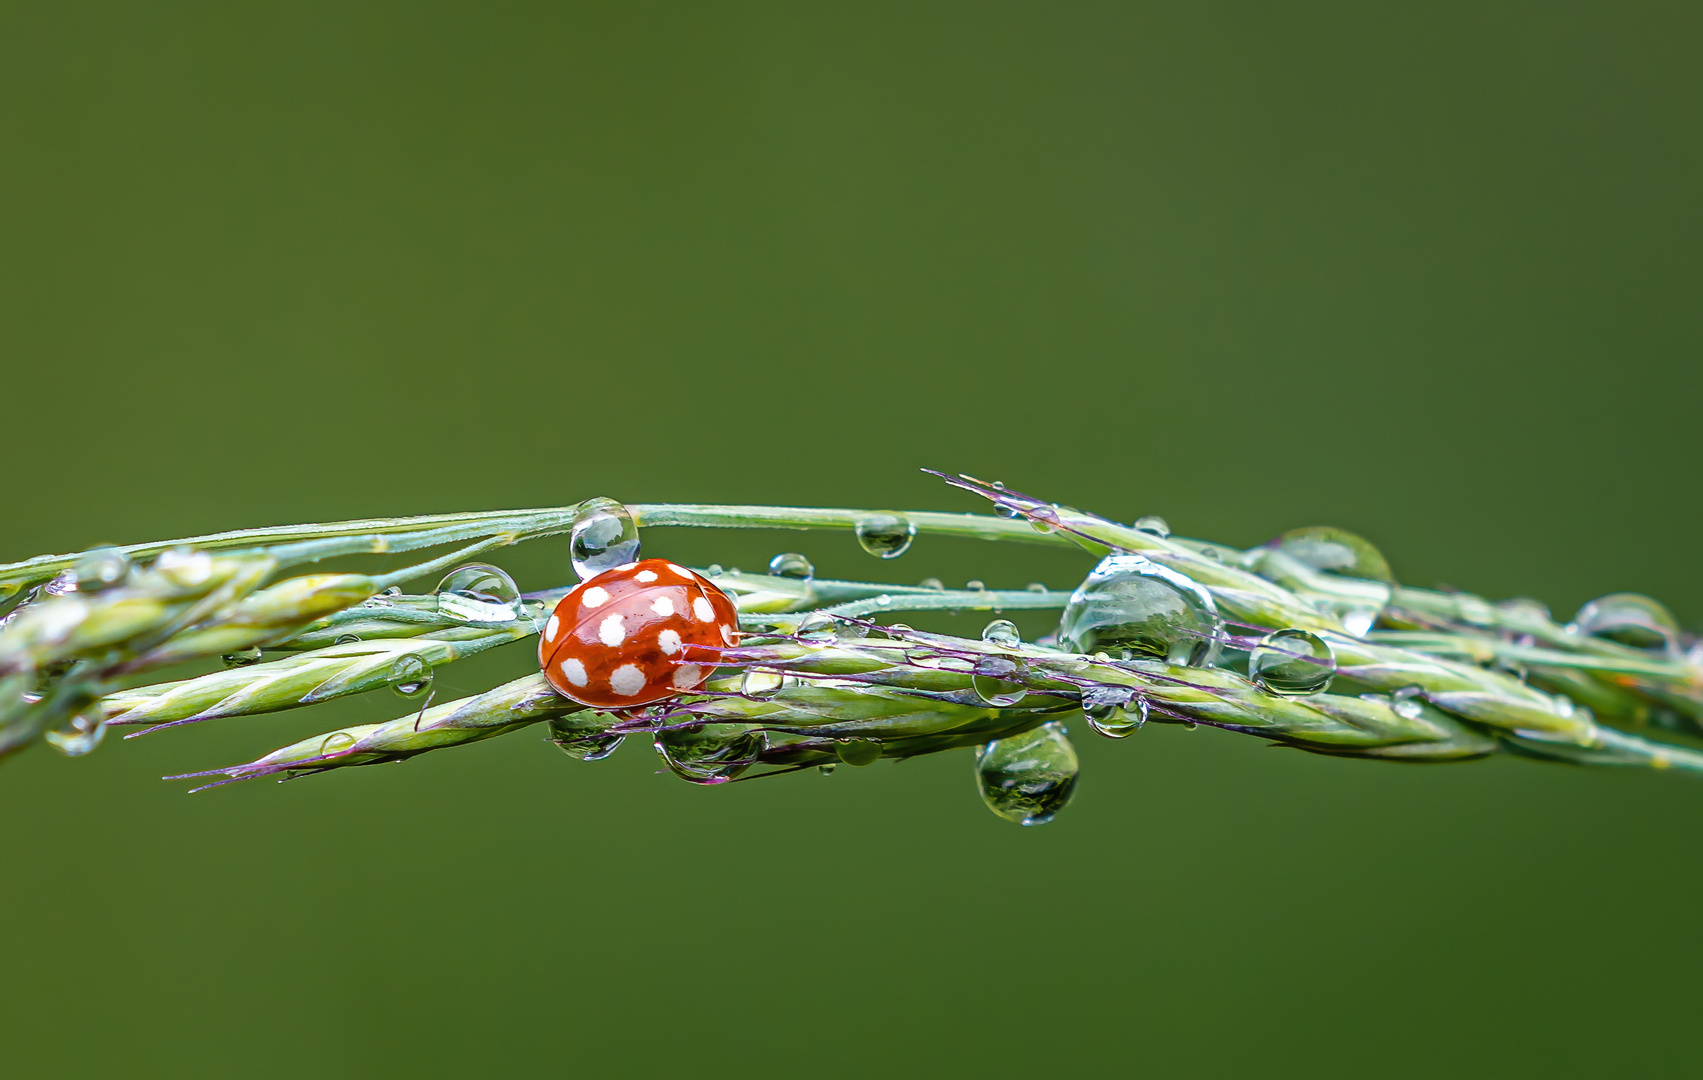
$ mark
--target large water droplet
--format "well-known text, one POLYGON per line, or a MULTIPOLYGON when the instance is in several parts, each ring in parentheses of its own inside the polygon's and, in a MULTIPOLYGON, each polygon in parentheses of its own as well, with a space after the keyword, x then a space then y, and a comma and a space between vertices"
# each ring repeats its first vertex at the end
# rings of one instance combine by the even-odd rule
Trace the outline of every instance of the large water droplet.
POLYGON ((640 548, 639 534, 631 516, 624 504, 609 498, 593 498, 582 503, 572 524, 570 538, 570 556, 574 571, 582 581, 614 568, 638 561, 640 548))
POLYGON ((989 742, 978 750, 976 758, 977 787, 986 805, 1001 818, 1024 825, 1047 824, 1071 799, 1080 769, 1077 756, 1060 725, 1051 722, 1030 731, 989 742))
POLYGON ((509 622, 517 619, 520 609, 520 595, 516 584, 504 570, 488 564, 474 563, 455 569, 443 578, 436 589, 437 607, 441 615, 460 621, 509 622))
POLYGON ((871 514, 856 522, 855 530, 859 544, 866 552, 881 558, 888 559, 900 556, 910 547, 916 532, 915 526, 905 515, 893 514, 871 514))
POLYGON ((986 705, 996 708, 1004 708, 1016 705, 1026 696, 1027 688, 1015 677, 1019 675, 1018 663, 1004 657, 984 656, 975 662, 972 672, 972 688, 977 697, 986 705))
POLYGON ((1248 664, 1249 677, 1256 685, 1269 692, 1284 695, 1304 695, 1318 692, 1328 685, 1338 669, 1331 646, 1317 635, 1301 629, 1285 629, 1265 635, 1250 653, 1248 664))
POLYGON ((1221 648, 1223 625, 1210 594, 1188 577, 1138 555, 1115 555, 1105 558, 1069 599, 1060 622, 1059 640, 1078 653, 1090 654, 1103 651, 1123 659, 1153 657, 1177 664, 1208 666, 1215 661, 1221 648))
POLYGON ((127 579, 132 565, 130 557, 124 552, 114 547, 104 547, 87 551, 75 564, 71 571, 79 592, 95 592, 121 584, 127 579))
POLYGON ((768 571, 772 575, 807 581, 813 579, 815 571, 814 566, 806 556, 795 552, 776 554, 768 563, 768 571))
POLYGON ((1021 644, 1021 637, 1018 629, 1014 623, 1005 619, 997 619, 988 623, 981 632, 981 638, 985 642, 1008 648, 1015 648, 1021 644))
POLYGON ((1085 718, 1092 729, 1104 736, 1116 739, 1126 738, 1140 729, 1148 719, 1148 704, 1146 698, 1137 696, 1131 688, 1112 686, 1094 686, 1083 690, 1082 707, 1085 718))
POLYGON ((835 745, 835 751, 841 762, 854 767, 863 767, 872 764, 880 759, 882 755, 881 743, 870 739, 849 738, 838 740, 835 745))
POLYGON ((260 662, 263 657, 263 651, 258 645, 224 655, 220 658, 227 668, 234 668, 248 666, 260 662))
POLYGON ((1326 526, 1293 529, 1270 541, 1269 546, 1277 548, 1296 560, 1319 571, 1340 576, 1372 579, 1388 582, 1395 581, 1389 565, 1379 550, 1367 540, 1348 531, 1326 526))
POLYGON ((387 683, 397 693, 406 698, 415 698, 428 691, 433 681, 433 671, 419 655, 408 654, 399 657, 393 662, 387 675, 387 683))
POLYGON ((800 621, 794 635, 796 639, 807 644, 826 645, 834 643, 837 637, 836 630, 836 621, 831 615, 818 611, 807 615, 800 621))
POLYGON ((767 747, 766 733, 732 724, 706 724, 699 728, 668 730, 657 733, 654 747, 675 774, 693 783, 716 784, 731 780, 747 770, 767 747))
POLYGON ((600 761, 611 755, 624 741, 626 735, 601 732, 587 732, 571 722, 551 721, 550 726, 550 741, 568 756, 580 761, 600 761))
POLYGON ((69 757, 83 756, 93 751, 103 739, 106 731, 106 723, 103 717, 90 717, 80 714, 72 717, 62 728, 45 732, 43 736, 50 746, 69 757))
POLYGON ((1171 534, 1170 527, 1165 519, 1157 515, 1146 515, 1137 519, 1132 525, 1135 530, 1150 534, 1162 538, 1168 538, 1171 534))
POLYGON ((1680 633, 1679 623, 1666 607, 1650 597, 1632 593, 1615 593, 1590 601, 1580 608, 1574 619, 1574 625, 1580 633, 1617 642, 1638 649, 1677 655, 1680 633))

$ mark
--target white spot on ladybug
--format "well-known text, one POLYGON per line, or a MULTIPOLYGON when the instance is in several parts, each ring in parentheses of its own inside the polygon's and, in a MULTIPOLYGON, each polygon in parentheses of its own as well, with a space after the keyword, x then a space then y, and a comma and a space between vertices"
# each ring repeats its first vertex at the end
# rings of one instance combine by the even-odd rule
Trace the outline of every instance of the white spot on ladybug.
POLYGON ((698 665, 681 665, 676 671, 671 681, 675 687, 682 690, 693 688, 702 677, 703 671, 698 665))
POLYGON ((626 697, 636 696, 644 689, 646 681, 643 673, 636 665, 628 664, 617 667, 610 677, 610 688, 615 694, 626 697))
POLYGON ((553 613, 547 622, 544 634, 544 640, 547 642, 553 642, 559 628, 559 618, 553 613))
POLYGON ((599 626, 598 633, 599 640, 605 645, 611 647, 619 646, 626 639, 626 634, 622 615, 614 613, 604 619, 599 626))
POLYGON ((730 626, 723 624, 720 628, 722 638, 725 644, 731 646, 735 644, 734 634, 730 626))
POLYGON ((596 608, 609 600, 609 594, 605 589, 599 586, 595 586, 586 590, 581 596, 581 604, 587 608, 596 608))
POLYGON ((668 569, 690 583, 695 580, 695 576, 692 572, 673 563, 667 563, 668 569))
POLYGON ((658 634, 658 646, 665 655, 671 656, 680 651, 681 645, 680 635, 674 629, 665 629, 658 634))
POLYGON ((640 571, 634 576, 636 581, 647 584, 656 580, 658 576, 654 571, 648 569, 640 571))
POLYGON ((662 596, 655 599, 651 605, 651 609, 660 616, 666 617, 673 616, 675 612, 672 600, 666 596, 662 596))
POLYGON ((693 599, 692 606, 693 613, 699 622, 711 622, 715 619, 714 611, 708 599, 701 595, 693 599))
POLYGON ((578 687, 584 687, 588 679, 582 662, 576 658, 568 658, 560 662, 560 669, 563 675, 571 685, 578 687))

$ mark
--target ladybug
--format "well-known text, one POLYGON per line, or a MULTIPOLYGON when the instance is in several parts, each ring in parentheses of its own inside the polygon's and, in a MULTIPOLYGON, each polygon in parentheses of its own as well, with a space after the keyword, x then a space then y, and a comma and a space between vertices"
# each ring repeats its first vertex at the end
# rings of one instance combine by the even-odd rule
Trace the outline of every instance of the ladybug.
POLYGON ((559 694, 596 709, 631 708, 695 690, 708 680, 721 648, 738 644, 738 612, 727 594, 696 573, 663 559, 648 559, 606 571, 581 583, 561 599, 546 624, 539 645, 540 668, 549 683, 559 694))

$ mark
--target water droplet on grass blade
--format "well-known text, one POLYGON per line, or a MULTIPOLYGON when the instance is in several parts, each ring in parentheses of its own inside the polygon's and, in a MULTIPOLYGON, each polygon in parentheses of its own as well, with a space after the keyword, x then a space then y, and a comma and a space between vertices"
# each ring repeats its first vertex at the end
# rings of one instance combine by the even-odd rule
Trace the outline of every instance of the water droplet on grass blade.
POLYGON ((819 611, 810 613, 801 620, 794 635, 796 639, 807 644, 824 645, 832 644, 836 639, 836 620, 828 614, 819 611))
POLYGON ((1082 707, 1085 718, 1092 729, 1102 736, 1115 739, 1126 738, 1140 729, 1148 719, 1148 704, 1145 698, 1137 696, 1131 688, 1111 686, 1096 686, 1085 689, 1082 696, 1082 707))
POLYGON ((815 572, 813 565, 806 556, 795 552, 777 554, 768 563, 768 570, 771 575, 807 581, 813 579, 815 572))
POLYGON ((406 698, 415 698, 426 692, 433 682, 433 674, 430 668, 420 656, 411 654, 399 657, 393 662, 387 676, 387 684, 398 694, 406 698))
POLYGON ((1048 723, 1030 731, 989 742, 977 751, 975 767, 978 790, 987 806, 999 817, 1024 825, 1047 824, 1070 801, 1080 768, 1076 753, 1058 723, 1048 723))
POLYGON ((127 554, 115 547, 103 547, 86 552, 74 565, 71 572, 79 592, 95 592, 118 585, 125 581, 131 569, 131 559, 127 554))
POLYGON ((1265 635, 1250 654, 1248 663, 1249 677, 1254 683, 1269 692, 1284 695, 1308 695, 1324 689, 1335 675, 1337 666, 1333 651, 1327 642, 1315 634, 1301 629, 1285 629, 1265 635))
POLYGON ((1090 654, 1103 651, 1123 659, 1153 657, 1177 664, 1209 667, 1216 659, 1222 644, 1223 625, 1210 594, 1188 577, 1137 555, 1115 555, 1105 558, 1069 599, 1060 622, 1059 639, 1078 653, 1090 654))
POLYGON ((972 592, 982 592, 986 591, 986 586, 984 582, 978 579, 971 579, 965 583, 965 590, 972 592))
POLYGON ((444 577, 435 590, 437 607, 440 614, 458 621, 507 622, 517 619, 520 608, 520 593, 512 578, 502 569, 488 564, 474 563, 457 568, 444 577))
POLYGON ((336 637, 333 642, 333 646, 346 646, 360 643, 361 639, 358 635, 350 634, 344 634, 336 637))
POLYGON ((1019 674, 1018 664, 1008 658, 987 656, 977 660, 972 670, 972 688, 977 697, 986 705, 996 708, 1006 708, 1018 704, 1027 695, 1027 688, 1013 677, 1019 674))
POLYGON ((770 697, 782 687, 784 678, 782 673, 755 669, 749 669, 741 676, 740 692, 743 696, 762 698, 770 697))
POLYGON ((944 590, 944 583, 938 577, 929 577, 924 579, 919 583, 920 587, 935 590, 944 590))
POLYGON ((835 747, 835 751, 841 762, 854 767, 864 767, 872 764, 880 759, 882 755, 881 745, 878 741, 867 739, 850 738, 837 740, 835 747))
POLYGON ((988 623, 981 632, 981 638, 985 642, 1009 648, 1015 648, 1021 644, 1021 636, 1015 624, 1009 620, 998 619, 988 623))
POLYGON ((553 720, 550 724, 550 741, 569 757, 583 761, 600 761, 611 755, 624 741, 625 735, 580 729, 570 718, 567 722, 553 720))
POLYGON ((248 666, 258 662, 263 658, 263 651, 258 645, 224 655, 220 658, 226 668, 234 668, 248 666))
POLYGON ((1163 539, 1171 535, 1170 527, 1165 519, 1157 515, 1146 515, 1137 519, 1132 525, 1135 530, 1153 535, 1163 539))
POLYGON ((670 769, 683 779, 700 784, 718 784, 733 779, 747 770, 767 747, 767 739, 764 732, 730 724, 706 724, 699 728, 661 731, 657 735, 653 746, 670 769))
POLYGON ((582 503, 572 523, 570 535, 570 557, 574 571, 582 581, 608 570, 639 561, 640 541, 637 529, 627 508, 615 499, 595 498, 582 503))
POLYGON ((45 732, 43 737, 48 744, 61 753, 70 757, 83 756, 93 751, 103 739, 106 731, 106 723, 103 717, 90 717, 80 714, 72 717, 62 728, 45 732))
POLYGON ((335 754, 354 746, 358 741, 355 736, 347 732, 340 731, 330 733, 324 737, 319 748, 319 756, 335 754))
POLYGON ((855 530, 859 545, 868 553, 884 559, 891 559, 901 555, 910 547, 916 532, 915 526, 905 515, 893 514, 875 514, 864 517, 856 523, 855 530))
POLYGON ((1574 619, 1578 632, 1646 651, 1678 655, 1680 630, 1676 619, 1666 607, 1650 597, 1633 593, 1615 593, 1590 601, 1580 608, 1574 619))
POLYGON ((1326 526, 1291 529, 1268 543, 1299 562, 1323 573, 1390 582, 1395 581, 1386 559, 1376 547, 1362 537, 1344 530, 1326 526))
POLYGON ((1044 593, 1049 591, 1047 586, 1041 582, 1030 582, 1025 586, 1025 590, 1032 593, 1044 593))

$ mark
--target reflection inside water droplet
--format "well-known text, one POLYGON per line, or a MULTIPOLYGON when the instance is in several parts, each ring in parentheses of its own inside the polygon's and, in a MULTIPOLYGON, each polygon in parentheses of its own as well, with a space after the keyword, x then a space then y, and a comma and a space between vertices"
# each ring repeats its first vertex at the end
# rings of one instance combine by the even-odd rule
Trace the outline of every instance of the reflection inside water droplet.
POLYGON ((1105 737, 1121 739, 1132 735, 1144 725, 1148 718, 1148 704, 1145 698, 1137 695, 1131 688, 1115 686, 1094 686, 1083 690, 1082 707, 1085 718, 1092 729, 1105 737))
POLYGON ((1003 657, 985 656, 976 661, 972 670, 972 688, 977 698, 990 707, 999 708, 1011 707, 1021 702, 1027 693, 1027 689, 1020 680, 1019 666, 1015 661, 1003 657))
POLYGON ((575 516, 570 533, 570 559, 576 575, 583 581, 611 569, 638 561, 640 548, 638 531, 627 508, 615 499, 595 498, 582 503, 575 516))
POLYGON ((406 698, 415 698, 426 692, 433 682, 433 674, 430 668, 420 656, 411 654, 398 657, 392 664, 387 676, 387 684, 398 694, 406 698))
POLYGON ((815 573, 813 565, 807 557, 794 551, 775 555, 768 564, 768 572, 772 575, 802 580, 812 580, 815 573))
POLYGON ((1106 652, 1123 659, 1156 658, 1176 664, 1211 666, 1220 651, 1224 627, 1209 593, 1188 577, 1137 555, 1113 555, 1103 560, 1067 603, 1059 627, 1059 640, 1080 653, 1106 652))
POLYGON ((453 570, 441 580, 435 591, 439 614, 460 621, 495 622, 512 622, 518 617, 521 605, 519 590, 510 576, 500 568, 488 564, 474 563, 453 570))
POLYGON ((1337 666, 1333 651, 1327 642, 1313 633, 1298 629, 1284 629, 1264 636, 1250 654, 1248 664, 1249 678, 1267 692, 1285 695, 1307 695, 1323 690, 1335 675, 1337 666))
POLYGON ((1018 629, 1014 623, 1005 619, 998 619, 990 622, 983 628, 981 635, 982 641, 1008 648, 1015 648, 1021 644, 1021 637, 1018 629))
POLYGON ((878 557, 888 559, 900 556, 910 547, 916 532, 915 526, 905 515, 884 513, 865 516, 856 523, 855 532, 860 546, 867 552, 878 557))
POLYGON ((1146 515, 1137 519, 1133 524, 1133 529, 1162 538, 1168 538, 1171 534, 1171 528, 1163 517, 1156 515, 1146 515))
POLYGON ((731 780, 746 771, 767 747, 766 733, 733 724, 707 724, 698 728, 661 731, 657 735, 653 746, 674 774, 693 783, 716 784, 731 780))
POLYGON ((975 765, 978 790, 987 806, 1000 817, 1026 826, 1048 823, 1068 802, 1074 791, 1079 771, 1078 757, 1060 725, 1051 722, 1030 731, 989 742, 978 750, 975 765))

